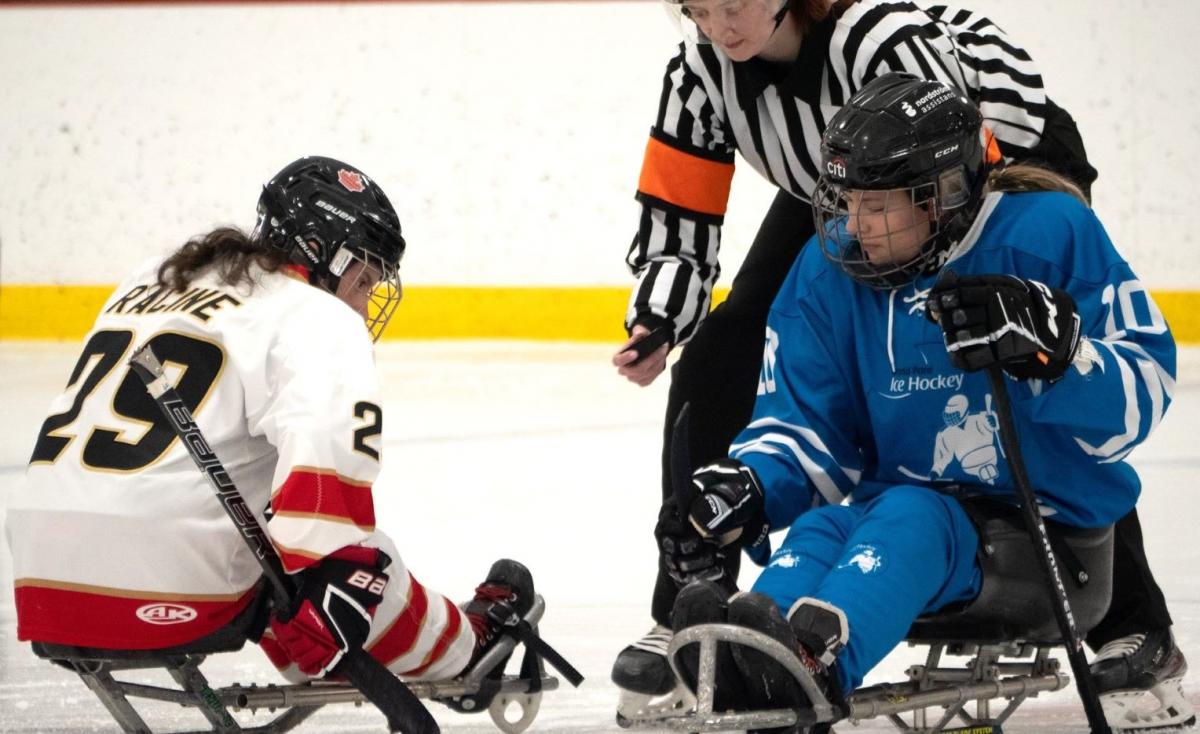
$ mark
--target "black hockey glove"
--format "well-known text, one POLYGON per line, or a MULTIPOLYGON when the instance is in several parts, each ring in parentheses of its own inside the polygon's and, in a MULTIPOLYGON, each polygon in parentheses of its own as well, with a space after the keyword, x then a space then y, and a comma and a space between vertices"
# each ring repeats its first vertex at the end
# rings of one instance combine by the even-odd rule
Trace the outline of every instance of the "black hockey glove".
POLYGON ((1003 275, 958 276, 948 271, 933 285, 927 303, 927 316, 941 327, 952 363, 963 371, 975 371, 999 363, 1005 372, 1018 379, 1036 378, 1051 381, 1059 379, 1069 366, 1080 341, 1080 321, 1074 300, 1067 292, 1049 287, 1039 282, 1003 275))
POLYGON ((389 578, 383 571, 390 563, 388 556, 377 549, 360 546, 350 546, 335 552, 317 564, 294 575, 299 584, 293 607, 271 620, 270 625, 274 636, 288 656, 304 674, 311 676, 323 675, 334 669, 347 651, 360 647, 366 642, 375 609, 382 600, 382 595, 389 578))
POLYGON ((726 574, 725 555, 715 542, 701 538, 689 522, 680 518, 674 502, 668 502, 664 506, 655 529, 655 535, 666 572, 680 587, 699 579, 717 582, 723 581, 726 574))
POLYGON ((693 474, 693 481, 698 493, 691 506, 689 516, 691 523, 701 535, 723 547, 736 542, 742 547, 755 548, 768 540, 769 526, 766 518, 764 493, 757 478, 751 469, 735 459, 723 459, 697 469, 693 474))

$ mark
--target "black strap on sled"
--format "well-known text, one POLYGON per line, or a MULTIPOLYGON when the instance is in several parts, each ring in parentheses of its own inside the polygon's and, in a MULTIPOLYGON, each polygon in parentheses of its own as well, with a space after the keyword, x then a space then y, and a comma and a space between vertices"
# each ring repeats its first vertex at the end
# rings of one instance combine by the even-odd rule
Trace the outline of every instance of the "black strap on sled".
POLYGON ((526 651, 521 667, 521 677, 531 681, 530 693, 541 689, 541 676, 536 669, 537 658, 543 659, 563 675, 566 680, 574 687, 579 687, 584 677, 560 654, 537 634, 527 620, 521 620, 514 625, 505 627, 505 633, 510 634, 525 645, 526 651), (531 667, 533 672, 529 673, 531 667))

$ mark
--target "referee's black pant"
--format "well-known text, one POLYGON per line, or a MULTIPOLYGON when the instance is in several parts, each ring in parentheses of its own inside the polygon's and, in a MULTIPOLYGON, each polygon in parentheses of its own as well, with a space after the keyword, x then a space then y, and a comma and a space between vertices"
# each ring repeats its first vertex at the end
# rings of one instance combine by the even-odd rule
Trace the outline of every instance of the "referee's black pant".
MULTIPOLYGON (((671 433, 682 405, 689 404, 689 453, 692 469, 726 456, 733 439, 750 420, 761 363, 767 313, 797 254, 815 231, 810 205, 782 190, 776 196, 732 284, 729 296, 708 315, 673 367, 664 430, 662 462, 663 505, 659 516, 678 515, 673 499, 671 468, 671 433)), ((1117 637, 1172 625, 1163 595, 1152 575, 1144 550, 1141 530, 1135 510, 1120 520, 1115 527, 1114 595, 1108 614, 1086 639, 1094 649, 1117 637)), ((659 624, 670 626, 670 611, 679 588, 666 572, 661 559, 652 604, 652 615, 659 624)), ((729 577, 736 580, 740 562, 740 553, 730 553, 726 560, 729 577)))

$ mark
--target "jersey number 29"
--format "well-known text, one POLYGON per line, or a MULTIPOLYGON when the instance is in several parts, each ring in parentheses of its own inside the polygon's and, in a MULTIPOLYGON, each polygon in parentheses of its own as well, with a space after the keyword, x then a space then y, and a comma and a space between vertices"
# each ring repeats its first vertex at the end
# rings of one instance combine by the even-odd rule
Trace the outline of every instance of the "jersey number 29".
MULTIPOLYGON (((141 379, 127 369, 112 398, 111 412, 125 421, 145 426, 144 432, 135 440, 127 439, 122 430, 102 427, 98 425, 70 430, 79 417, 86 400, 123 360, 135 338, 133 332, 126 330, 103 330, 97 332, 88 340, 70 376, 67 390, 79 384, 69 410, 48 417, 43 424, 29 463, 55 463, 73 439, 87 431, 87 439, 80 453, 82 465, 91 469, 127 472, 137 471, 157 461, 175 441, 175 434, 158 407, 150 397, 141 379)), ((183 368, 175 388, 189 409, 194 414, 209 393, 221 371, 225 357, 220 346, 181 333, 163 332, 152 337, 148 343, 164 365, 177 365, 183 368)))

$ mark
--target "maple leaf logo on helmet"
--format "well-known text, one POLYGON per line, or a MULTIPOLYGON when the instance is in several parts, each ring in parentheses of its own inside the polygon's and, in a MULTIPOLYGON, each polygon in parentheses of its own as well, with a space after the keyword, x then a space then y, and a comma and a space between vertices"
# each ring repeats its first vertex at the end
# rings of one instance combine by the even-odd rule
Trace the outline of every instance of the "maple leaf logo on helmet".
POLYGON ((339 183, 348 190, 355 193, 359 193, 365 190, 366 186, 363 175, 357 172, 344 169, 339 169, 337 174, 339 183))

